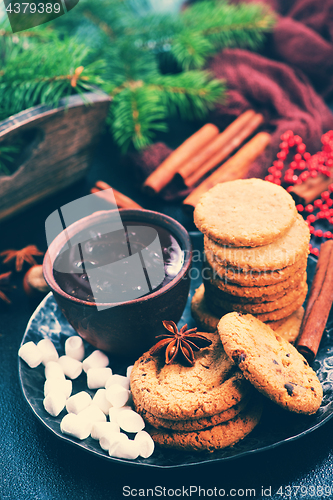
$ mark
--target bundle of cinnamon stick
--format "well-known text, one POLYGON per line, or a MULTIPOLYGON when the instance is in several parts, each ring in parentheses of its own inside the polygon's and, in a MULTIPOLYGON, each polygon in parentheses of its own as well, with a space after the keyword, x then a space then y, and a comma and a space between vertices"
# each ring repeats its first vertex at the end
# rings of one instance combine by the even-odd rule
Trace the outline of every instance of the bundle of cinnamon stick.
MULTIPOLYGON (((143 186, 143 191, 148 194, 155 195, 171 182, 175 176, 180 176, 187 187, 194 189, 188 197, 182 202, 185 209, 193 210, 202 194, 218 183, 245 177, 252 163, 264 150, 270 142, 270 135, 264 132, 258 133, 226 161, 222 163, 254 133, 263 122, 263 116, 252 111, 248 110, 234 120, 221 134, 215 125, 208 123, 190 137, 166 158, 146 180, 143 186), (207 176, 213 169, 214 171, 211 175, 207 176)), ((113 190, 113 194, 119 208, 142 208, 119 191, 113 190)), ((107 193, 103 191, 111 187, 102 181, 97 181, 91 192, 114 204, 114 199, 109 197, 107 193)))
POLYGON ((176 176, 181 176, 186 187, 193 187, 197 185, 189 197, 184 200, 184 207, 194 208, 201 195, 217 183, 245 177, 251 164, 264 150, 270 142, 270 135, 263 132, 259 133, 241 148, 237 153, 224 163, 210 176, 205 176, 218 166, 247 139, 248 139, 263 122, 263 116, 256 113, 252 110, 248 110, 241 115, 221 133, 215 125, 209 123, 205 125, 168 156, 146 180, 143 186, 143 192, 152 195, 159 193, 176 176), (205 181, 201 182, 204 177, 205 181))

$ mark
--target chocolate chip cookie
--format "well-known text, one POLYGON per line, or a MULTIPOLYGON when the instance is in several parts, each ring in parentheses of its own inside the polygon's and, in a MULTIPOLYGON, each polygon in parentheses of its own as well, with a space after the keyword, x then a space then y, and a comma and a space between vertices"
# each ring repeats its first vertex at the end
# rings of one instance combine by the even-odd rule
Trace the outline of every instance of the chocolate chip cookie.
POLYGON ((262 393, 282 407, 297 413, 312 414, 319 409, 323 395, 322 387, 314 371, 302 355, 292 345, 277 334, 269 327, 253 316, 233 312, 222 317, 218 325, 218 331, 225 350, 228 355, 240 369, 248 380, 262 393))

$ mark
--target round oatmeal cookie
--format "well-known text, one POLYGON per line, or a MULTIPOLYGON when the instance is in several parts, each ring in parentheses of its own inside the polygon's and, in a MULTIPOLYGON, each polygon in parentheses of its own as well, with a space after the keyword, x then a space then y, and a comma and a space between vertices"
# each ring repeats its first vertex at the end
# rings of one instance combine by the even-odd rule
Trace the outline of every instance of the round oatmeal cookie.
POLYGON ((135 363, 131 373, 131 389, 134 405, 138 408, 143 408, 157 417, 172 420, 198 419, 203 417, 212 416, 227 410, 242 400, 250 389, 249 384, 225 353, 218 334, 216 333, 202 333, 213 342, 210 346, 195 352, 195 365, 190 367, 175 363, 166 366, 164 356, 153 357, 149 351, 143 354, 135 363))
POLYGON ((211 253, 206 254, 207 265, 211 268, 215 275, 227 283, 250 287, 257 286, 266 286, 276 284, 290 278, 297 272, 302 270, 305 271, 307 266, 307 251, 304 256, 293 264, 282 269, 271 269, 261 270, 250 269, 246 270, 239 267, 224 266, 219 264, 211 258, 211 253))
MULTIPOLYGON (((220 318, 228 312, 224 311, 218 316, 211 312, 208 308, 205 301, 205 292, 204 285, 201 285, 196 291, 192 299, 191 307, 192 315, 196 322, 200 330, 208 332, 213 332, 217 330, 217 326, 220 318)), ((271 328, 271 329, 287 340, 292 343, 295 342, 299 334, 304 313, 304 309, 302 306, 285 318, 275 321, 266 322, 271 328)))
POLYGON ((323 395, 323 391, 316 374, 302 355, 287 341, 274 332, 269 326, 264 324, 252 315, 242 315, 236 312, 225 315, 218 324, 218 331, 225 350, 229 356, 239 367, 247 379, 262 393, 281 406, 297 413, 312 414, 319 409, 323 395))
MULTIPOLYGON (((265 302, 272 302, 281 299, 292 291, 296 288, 300 286, 301 282, 295 284, 289 288, 288 287, 275 294, 269 295, 264 294, 258 297, 254 296, 254 297, 248 295, 246 296, 242 296, 232 295, 223 291, 218 287, 217 287, 208 280, 204 280, 204 286, 210 296, 214 294, 215 299, 230 303, 229 302, 237 304, 260 304, 265 302)), ((306 275, 304 272, 303 282, 305 281, 306 275)), ((253 290, 256 292, 256 288, 254 286, 253 290)))
MULTIPOLYGON (((298 298, 288 305, 270 312, 258 313, 254 314, 254 316, 263 322, 270 322, 280 320, 286 318, 296 311, 298 308, 302 306, 305 300, 307 292, 307 285, 302 291, 298 297, 298 298)), ((213 313, 221 317, 225 315, 225 311, 222 307, 215 304, 214 302, 210 301, 209 306, 213 313)))
POLYGON ((207 332, 215 332, 217 329, 217 325, 220 319, 220 317, 215 316, 208 308, 206 304, 204 295, 205 293, 205 289, 202 283, 199 288, 195 291, 191 303, 191 312, 192 316, 196 322, 200 330, 207 332))
POLYGON ((288 317, 284 319, 276 321, 270 322, 266 322, 267 325, 279 335, 291 343, 295 343, 299 335, 302 322, 304 314, 304 308, 301 306, 292 314, 288 317))
POLYGON ((240 268, 244 270, 268 270, 283 269, 307 257, 309 250, 310 232, 307 224, 304 220, 302 216, 298 214, 295 219, 295 221, 288 231, 270 244, 254 248, 244 247, 234 248, 219 244, 205 234, 204 242, 205 253, 210 262, 214 262, 218 265, 227 267, 240 268))
POLYGON ((283 291, 293 289, 306 279, 306 271, 301 269, 288 279, 277 283, 273 285, 261 286, 253 287, 255 286, 247 287, 229 283, 225 283, 225 281, 217 277, 211 269, 208 266, 205 271, 205 277, 207 277, 204 282, 205 283, 209 281, 212 286, 219 289, 228 294, 238 297, 250 298, 252 299, 260 297, 264 300, 269 301, 270 297, 278 294, 283 291))
POLYGON ((250 399, 250 393, 242 399, 239 403, 227 410, 211 417, 197 419, 179 420, 173 420, 163 419, 156 417, 152 414, 141 408, 136 408, 136 411, 151 425, 155 428, 169 429, 183 432, 187 432, 209 428, 232 419, 243 410, 250 399))
POLYGON ((232 301, 225 300, 218 295, 220 290, 213 287, 207 282, 205 291, 207 303, 213 303, 216 305, 229 312, 236 311, 244 313, 256 314, 267 313, 287 306, 299 298, 299 296, 306 296, 307 290, 307 284, 305 279, 300 284, 300 285, 290 291, 282 297, 272 301, 267 301, 259 303, 239 303, 232 301))
POLYGON ((213 240, 223 245, 229 245, 237 247, 254 247, 269 244, 282 236, 294 223, 297 213, 295 202, 289 193, 282 187, 260 179, 242 179, 218 184, 211 189, 201 197, 194 211, 194 222, 198 229, 213 240))
POLYGON ((208 451, 212 452, 235 444, 249 434, 259 422, 262 412, 263 407, 262 400, 258 398, 259 394, 256 394, 252 401, 248 404, 244 410, 231 420, 214 426, 209 429, 190 432, 183 432, 168 430, 149 428, 149 432, 155 443, 163 447, 183 450, 200 451, 208 451))

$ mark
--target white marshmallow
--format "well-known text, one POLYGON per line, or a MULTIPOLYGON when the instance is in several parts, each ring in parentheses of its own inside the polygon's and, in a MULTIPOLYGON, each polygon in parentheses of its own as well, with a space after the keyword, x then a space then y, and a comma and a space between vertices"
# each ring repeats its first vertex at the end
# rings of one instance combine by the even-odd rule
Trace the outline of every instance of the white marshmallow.
POLYGON ((140 431, 134 436, 134 441, 138 443, 139 447, 139 455, 144 458, 148 458, 149 457, 153 454, 155 446, 154 442, 151 436, 145 431, 140 431))
POLYGON ((105 384, 105 388, 107 389, 109 387, 114 384, 117 384, 122 386, 126 389, 129 390, 129 388, 130 382, 128 377, 123 376, 116 374, 112 374, 107 380, 105 384))
POLYGON ((133 440, 129 439, 126 441, 121 441, 117 444, 114 445, 110 447, 109 451, 109 455, 116 458, 133 459, 131 460, 138 458, 140 449, 138 443, 133 440))
POLYGON ((92 402, 91 396, 86 392, 82 391, 72 396, 67 400, 66 404, 66 408, 68 412, 68 413, 72 413, 77 414, 89 406, 92 402))
POLYGON ((127 402, 129 398, 129 391, 122 386, 118 384, 113 384, 107 389, 106 390, 106 397, 108 401, 112 404, 112 406, 119 408, 124 406, 127 402))
POLYGON ((139 414, 132 410, 125 410, 120 412, 117 418, 117 423, 119 424, 120 428, 127 432, 133 433, 137 433, 145 428, 145 423, 143 419, 139 414))
POLYGON ((57 378, 46 379, 44 386, 44 396, 46 396, 51 392, 59 392, 64 394, 67 400, 70 396, 72 391, 72 381, 64 378, 55 379, 57 378))
POLYGON ((51 415, 55 417, 57 417, 61 412, 64 409, 66 401, 66 397, 64 393, 58 391, 54 391, 49 393, 48 394, 44 399, 43 401, 43 405, 46 411, 51 415))
POLYGON ((106 415, 109 413, 109 410, 112 406, 110 402, 106 399, 106 389, 98 389, 95 394, 93 398, 93 403, 99 407, 106 415))
POLYGON ((126 373, 126 377, 130 378, 131 373, 133 368, 133 365, 131 365, 127 367, 126 373))
POLYGON ((60 362, 50 361, 45 366, 45 378, 48 379, 54 378, 57 379, 61 378, 65 380, 65 376, 64 371, 62 367, 59 363, 60 362))
POLYGON ((72 358, 68 356, 64 355, 59 358, 59 363, 62 367, 65 375, 71 379, 75 379, 79 377, 79 376, 82 372, 82 363, 79 361, 72 358))
POLYGON ((103 352, 99 350, 95 350, 92 354, 85 359, 83 361, 83 370, 87 373, 89 369, 96 368, 103 368, 108 366, 109 364, 109 360, 108 358, 103 352))
POLYGON ((62 433, 75 437, 81 440, 86 439, 90 435, 92 427, 92 423, 87 420, 81 418, 77 415, 73 413, 69 413, 64 416, 60 424, 60 429, 62 433))
POLYGON ((83 341, 81 337, 74 335, 70 337, 65 341, 65 353, 66 355, 79 361, 81 361, 84 359, 85 351, 83 341))
POLYGON ((43 359, 43 357, 42 353, 38 348, 34 342, 31 341, 26 343, 21 346, 18 352, 19 357, 23 360, 32 368, 34 368, 38 366, 42 363, 43 359))
POLYGON ((45 338, 45 339, 40 340, 37 344, 38 350, 39 348, 42 354, 43 358, 42 362, 45 366, 48 362, 52 361, 56 362, 58 360, 59 356, 57 351, 54 345, 50 339, 45 338))
POLYGON ((81 418, 87 419, 93 423, 96 422, 106 422, 106 417, 104 413, 97 406, 93 404, 92 404, 77 414, 81 418))
POLYGON ((101 448, 108 451, 112 448, 116 446, 121 442, 126 442, 128 439, 127 435, 123 433, 117 432, 111 432, 105 435, 104 435, 100 438, 99 443, 101 448))
POLYGON ((91 437, 94 439, 99 440, 104 436, 106 436, 111 433, 120 433, 120 428, 117 423, 107 422, 94 422, 93 425, 91 433, 91 437))
POLYGON ((118 417, 120 413, 121 412, 125 410, 131 410, 133 409, 129 406, 124 406, 119 408, 113 407, 112 406, 109 410, 109 415, 110 421, 118 423, 118 417))
POLYGON ((92 368, 88 370, 87 375, 87 382, 88 388, 93 389, 101 388, 105 386, 107 380, 112 376, 112 372, 111 368, 92 368))

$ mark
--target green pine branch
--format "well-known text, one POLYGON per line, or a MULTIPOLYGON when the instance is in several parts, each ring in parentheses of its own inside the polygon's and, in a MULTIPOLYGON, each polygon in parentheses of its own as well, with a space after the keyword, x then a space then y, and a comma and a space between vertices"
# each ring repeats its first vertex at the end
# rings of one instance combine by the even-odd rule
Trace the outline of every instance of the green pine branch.
POLYGON ((62 41, 53 38, 51 43, 45 43, 36 45, 36 41, 18 45, 12 41, 4 56, 4 63, 0 72, 0 95, 2 96, 0 106, 0 116, 6 117, 38 104, 44 104, 56 106, 61 98, 66 97, 74 93, 82 94, 86 91, 92 89, 92 85, 99 85, 103 83, 99 75, 103 69, 102 64, 98 61, 88 66, 84 66, 84 61, 89 50, 88 48, 77 44, 74 40, 62 41))
POLYGON ((184 30, 173 38, 171 52, 183 69, 200 68, 205 64, 207 57, 226 47, 237 47, 255 49, 262 43, 265 33, 271 30, 275 20, 274 14, 263 5, 259 3, 234 5, 223 2, 219 3, 211 0, 199 2, 183 12, 182 17, 184 24, 184 30))
POLYGON ((155 79, 148 87, 158 93, 162 101, 167 108, 170 114, 179 114, 182 119, 203 119, 209 111, 213 109, 216 103, 224 101, 225 86, 224 82, 213 78, 209 72, 201 71, 189 71, 176 75, 162 75, 155 79))
MULTIPOLYGON (((101 0, 97 2, 92 2, 88 0, 82 0, 76 10, 78 15, 82 14, 83 21, 76 27, 76 31, 79 36, 86 38, 88 34, 91 47, 99 47, 106 42, 106 53, 109 49, 110 41, 121 44, 124 37, 132 48, 157 53, 170 52, 184 70, 202 68, 208 57, 225 47, 239 47, 257 49, 262 42, 266 32, 270 31, 275 21, 275 17, 266 5, 258 3, 233 5, 224 0, 205 0, 199 1, 190 6, 178 15, 149 13, 142 16, 138 15, 139 8, 131 9, 132 4, 141 4, 144 12, 146 3, 142 0, 131 1, 127 0, 101 0)), ((66 15, 58 22, 66 22, 66 15)), ((75 25, 70 28, 75 29, 75 25)))
POLYGON ((111 93, 113 99, 108 120, 115 139, 123 151, 127 150, 131 143, 139 150, 152 142, 155 132, 159 131, 166 132, 167 128, 165 121, 168 116, 178 114, 183 120, 194 119, 201 119, 213 108, 217 101, 222 101, 225 89, 223 82, 211 78, 208 72, 193 71, 176 75, 161 75, 157 77, 151 83, 141 80, 124 82, 120 87, 115 87, 111 93))
POLYGON ((263 40, 266 32, 270 30, 275 19, 265 6, 258 4, 230 5, 227 0, 200 0, 178 15, 147 13, 147 2, 143 0, 81 0, 72 15, 63 16, 53 21, 52 27, 42 26, 18 34, 10 35, 8 26, 0 25, 0 119, 37 104, 57 105, 59 99, 75 93, 83 93, 96 85, 113 97, 108 122, 115 141, 124 152, 132 145, 139 150, 153 141, 155 133, 167 130, 166 122, 169 116, 177 115, 184 119, 202 119, 217 103, 223 101, 227 83, 215 80, 208 72, 202 70, 208 58, 225 47, 245 47, 255 50, 263 40))
POLYGON ((107 82, 104 88, 110 92, 112 92, 114 88, 122 85, 133 81, 154 79, 158 77, 160 73, 156 57, 151 53, 144 53, 139 49, 131 44, 131 42, 125 39, 115 45, 111 45, 105 55, 106 67, 103 77, 106 82, 107 82))
POLYGON ((133 84, 132 88, 126 88, 121 92, 115 96, 111 106, 108 120, 115 140, 123 152, 126 152, 132 142, 136 149, 140 149, 145 147, 152 142, 155 132, 160 131, 165 132, 167 128, 165 121, 168 114, 167 110, 157 93, 146 87, 142 84, 133 84))

